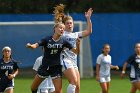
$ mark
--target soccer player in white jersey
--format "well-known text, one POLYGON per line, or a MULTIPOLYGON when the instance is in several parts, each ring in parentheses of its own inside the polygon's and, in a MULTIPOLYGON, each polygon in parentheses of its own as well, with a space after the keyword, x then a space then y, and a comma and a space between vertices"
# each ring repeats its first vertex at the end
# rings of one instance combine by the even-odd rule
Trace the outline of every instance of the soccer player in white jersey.
POLYGON ((102 91, 102 93, 108 93, 109 92, 110 80, 111 82, 110 75, 110 69, 114 69, 118 70, 119 68, 120 67, 111 65, 111 56, 109 55, 110 49, 110 45, 109 44, 105 44, 103 47, 102 51, 102 55, 101 53, 97 58, 96 67, 96 79, 100 84, 102 91))
MULTIPOLYGON (((69 83, 68 87, 67 88, 67 93, 79 93, 80 91, 80 75, 78 70, 77 61, 77 54, 76 54, 71 51, 67 49, 64 49, 66 50, 62 52, 61 57, 61 64, 62 62, 64 76, 68 79, 69 83)), ((66 16, 66 15, 62 18, 64 18, 63 20, 64 25, 65 23, 65 31, 63 35, 66 39, 68 41, 73 45, 76 47, 76 42, 77 38, 82 38, 88 36, 92 33, 92 23, 90 18, 92 14, 93 11, 91 7, 86 13, 85 11, 85 16, 87 20, 87 29, 83 31, 77 32, 74 33, 73 31, 74 23, 73 18, 70 16, 66 16)), ((54 10, 55 15, 57 15, 59 10, 63 9, 61 7, 60 9, 61 5, 59 5, 55 7, 55 11, 54 10), (58 12, 55 12, 56 10, 58 12), (58 7, 58 11, 57 9, 58 7)), ((60 16, 62 15, 61 13, 60 16)))
MULTIPOLYGON (((39 85, 37 93, 54 93, 55 89, 51 78, 50 76, 47 78, 39 85)), ((36 73, 37 72, 39 68, 42 63, 42 60, 43 56, 41 56, 37 58, 33 67, 33 71, 34 69, 36 73)))
POLYGON ((130 66, 130 70, 131 68, 129 77, 130 78, 131 84, 131 88, 130 93, 136 93, 137 89, 138 90, 140 91, 140 43, 137 43, 135 46, 135 53, 129 57, 126 61, 123 66, 121 77, 122 79, 124 77, 127 65, 129 64, 130 66))

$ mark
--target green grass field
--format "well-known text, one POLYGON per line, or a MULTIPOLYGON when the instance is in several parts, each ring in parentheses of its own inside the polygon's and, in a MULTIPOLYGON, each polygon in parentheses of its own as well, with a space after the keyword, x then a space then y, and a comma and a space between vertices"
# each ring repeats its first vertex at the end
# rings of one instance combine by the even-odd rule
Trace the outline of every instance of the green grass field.
MULTIPOLYGON (((118 77, 113 76, 111 81, 110 92, 111 93, 129 93, 130 87, 131 87, 130 82, 127 76, 126 78, 122 80, 118 77)), ((97 81, 96 82, 95 78, 91 78, 93 79, 81 79, 81 88, 80 93, 100 93, 100 89, 101 90, 99 85, 97 81)), ((32 78, 18 78, 18 76, 15 80, 15 88, 14 92, 15 91, 14 93, 31 93, 30 88, 32 82, 32 78)), ((68 84, 67 80, 65 79, 63 79, 63 93, 66 93, 67 84, 68 84)))

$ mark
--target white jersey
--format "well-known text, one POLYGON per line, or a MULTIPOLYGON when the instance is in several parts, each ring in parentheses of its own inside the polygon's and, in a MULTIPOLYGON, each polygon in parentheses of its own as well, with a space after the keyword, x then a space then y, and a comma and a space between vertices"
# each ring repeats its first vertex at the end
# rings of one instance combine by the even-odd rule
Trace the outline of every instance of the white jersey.
POLYGON ((97 62, 95 63, 100 64, 100 72, 99 70, 100 77, 109 77, 110 75, 110 70, 111 60, 111 56, 109 55, 105 56, 104 54, 100 54, 97 58, 97 62))
MULTIPOLYGON (((39 87, 38 89, 47 89, 54 88, 54 87, 51 77, 50 76, 43 81, 42 82, 39 87)), ((38 71, 38 69, 42 63, 42 60, 43 56, 41 56, 37 58, 33 67, 33 70, 38 71)))
MULTIPOLYGON (((65 31, 63 35, 69 43, 73 45, 75 48, 76 46, 76 42, 77 38, 81 38, 82 36, 82 32, 75 32, 73 33, 65 31)), ((77 65, 77 54, 76 54, 68 49, 65 49, 62 53, 62 55, 65 55, 63 56, 69 58, 73 61, 76 62, 77 65)))

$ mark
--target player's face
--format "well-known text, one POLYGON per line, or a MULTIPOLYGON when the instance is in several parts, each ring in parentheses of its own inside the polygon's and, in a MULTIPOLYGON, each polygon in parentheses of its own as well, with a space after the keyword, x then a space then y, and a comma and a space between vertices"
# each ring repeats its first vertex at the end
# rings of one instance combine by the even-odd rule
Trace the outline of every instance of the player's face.
POLYGON ((104 54, 108 54, 110 51, 110 46, 106 45, 106 47, 105 45, 103 49, 104 53, 104 54))
POLYGON ((140 54, 140 44, 136 44, 135 49, 136 53, 139 54, 140 54))
POLYGON ((62 35, 63 35, 65 27, 65 25, 63 24, 59 24, 59 25, 55 27, 55 33, 61 36, 62 35))
POLYGON ((3 55, 5 58, 9 58, 11 55, 11 50, 3 50, 3 55))
POLYGON ((72 32, 73 30, 74 25, 73 24, 73 20, 67 20, 65 23, 65 30, 69 32, 72 32))

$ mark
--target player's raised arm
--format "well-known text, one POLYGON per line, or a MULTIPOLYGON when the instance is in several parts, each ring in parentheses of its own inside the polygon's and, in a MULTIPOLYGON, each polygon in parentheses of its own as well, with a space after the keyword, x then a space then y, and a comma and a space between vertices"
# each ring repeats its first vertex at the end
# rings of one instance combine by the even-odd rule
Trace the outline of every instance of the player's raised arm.
POLYGON ((92 27, 91 16, 93 11, 91 7, 90 10, 89 8, 87 12, 85 12, 85 16, 87 20, 87 29, 82 32, 82 36, 84 37, 89 36, 92 32, 92 27))
POLYGON ((26 46, 28 48, 34 49, 38 47, 40 45, 38 43, 34 43, 34 44, 27 43, 26 46))

